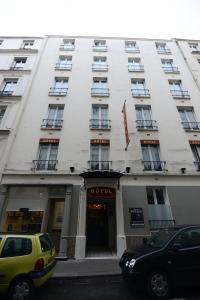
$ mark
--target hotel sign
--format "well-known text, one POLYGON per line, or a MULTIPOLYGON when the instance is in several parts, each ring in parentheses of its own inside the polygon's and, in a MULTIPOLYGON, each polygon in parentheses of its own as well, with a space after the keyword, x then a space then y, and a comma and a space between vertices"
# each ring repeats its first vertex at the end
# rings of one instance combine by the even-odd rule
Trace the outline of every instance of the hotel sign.
POLYGON ((147 144, 158 145, 159 144, 159 140, 141 140, 141 144, 147 144))
POLYGON ((200 145, 200 140, 190 140, 189 143, 195 145, 200 145))
POLYGON ((109 140, 105 139, 91 139, 91 144, 107 144, 107 145, 111 142, 109 140))
POLYGON ((111 199, 115 198, 115 190, 114 188, 106 187, 91 187, 93 188, 88 188, 87 191, 87 197, 90 198, 107 198, 111 199))
POLYGON ((59 139, 47 138, 41 138, 40 141, 40 143, 44 143, 53 144, 53 143, 58 144, 59 143, 59 139))

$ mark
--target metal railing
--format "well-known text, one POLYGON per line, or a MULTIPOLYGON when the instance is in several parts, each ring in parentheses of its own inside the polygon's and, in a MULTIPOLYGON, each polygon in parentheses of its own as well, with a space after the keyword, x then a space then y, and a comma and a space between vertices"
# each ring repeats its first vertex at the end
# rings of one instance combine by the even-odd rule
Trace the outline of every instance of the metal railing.
POLYGON ((112 161, 88 161, 90 171, 91 170, 111 170, 111 167, 112 161))
POLYGON ((190 98, 188 91, 178 90, 170 90, 171 93, 174 98, 190 98))
POLYGON ((136 120, 136 125, 137 123, 136 127, 139 131, 139 129, 152 130, 157 130, 158 128, 157 124, 156 126, 157 122, 154 120, 136 120))
POLYGON ((158 47, 157 52, 159 54, 171 54, 171 50, 168 48, 159 49, 158 47))
POLYGON ((125 46, 125 51, 128 53, 139 53, 140 51, 139 47, 137 46, 125 46))
POLYGON ((132 93, 133 96, 136 97, 150 97, 150 93, 148 89, 131 89, 132 93))
POLYGON ((41 128, 44 129, 61 129, 63 125, 63 120, 61 119, 43 119, 42 122, 41 128))
POLYGON ((194 54, 200 54, 200 49, 195 49, 191 50, 191 53, 194 54))
POLYGON ((200 161, 195 161, 194 163, 196 166, 197 171, 200 171, 200 161))
POLYGON ((107 119, 90 119, 90 129, 110 129, 111 127, 111 121, 107 119))
POLYGON ((95 71, 107 71, 108 69, 108 64, 95 63, 93 64, 92 65, 92 70, 95 71))
POLYGON ((198 130, 196 131, 200 130, 200 122, 181 122, 183 126, 184 129, 187 130, 191 131, 195 131, 198 130))
POLYGON ((75 45, 61 44, 60 46, 60 50, 62 50, 71 51, 72 49, 72 51, 75 50, 75 45))
POLYGON ((144 171, 165 171, 166 161, 143 161, 144 169, 144 171))
POLYGON ((109 89, 107 88, 91 88, 91 95, 94 96, 109 96, 109 89))
POLYGON ((145 66, 141 65, 128 64, 128 71, 137 72, 143 72, 144 71, 144 67, 145 66))
POLYGON ((8 96, 12 96, 13 95, 13 91, 0 91, 0 97, 8 96))
POLYGON ((37 170, 56 170, 56 165, 58 161, 56 160, 33 160, 34 169, 37 170))
POLYGON ((52 87, 51 89, 50 87, 49 95, 66 96, 65 95, 67 94, 68 88, 60 88, 52 87))
POLYGON ((162 229, 174 227, 176 223, 175 220, 171 220, 171 219, 169 220, 149 220, 149 225, 150 229, 162 229))
POLYGON ((55 70, 71 70, 72 68, 72 63, 68 62, 63 63, 65 62, 57 62, 55 66, 55 70))
POLYGON ((174 66, 164 66, 162 67, 165 73, 179 73, 179 71, 178 67, 174 66))
POLYGON ((93 45, 93 51, 101 51, 99 52, 103 51, 103 52, 108 50, 108 49, 107 45, 93 45))
POLYGON ((10 70, 24 70, 24 69, 23 65, 22 67, 12 66, 14 67, 10 67, 10 70))

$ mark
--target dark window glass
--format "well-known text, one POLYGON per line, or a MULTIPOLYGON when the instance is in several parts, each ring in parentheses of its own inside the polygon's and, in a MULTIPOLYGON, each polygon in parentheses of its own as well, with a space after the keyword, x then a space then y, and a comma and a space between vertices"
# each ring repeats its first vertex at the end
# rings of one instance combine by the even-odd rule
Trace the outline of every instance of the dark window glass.
POLYGON ((175 241, 175 244, 179 244, 180 246, 180 247, 184 248, 191 247, 195 247, 200 246, 200 227, 198 230, 198 228, 196 229, 190 229, 186 231, 180 233, 175 241))
POLYGON ((32 243, 31 239, 25 238, 18 238, 9 237, 6 241, 3 248, 2 252, 1 257, 10 257, 27 255, 31 253, 32 251, 32 243))
POLYGON ((154 204, 154 200, 153 189, 147 188, 147 196, 148 204, 154 204))
POLYGON ((54 247, 53 243, 51 239, 48 235, 43 235, 39 237, 42 251, 43 252, 50 250, 54 247))
POLYGON ((165 204, 164 195, 163 194, 163 190, 161 189, 156 189, 156 193, 157 201, 158 204, 165 204))

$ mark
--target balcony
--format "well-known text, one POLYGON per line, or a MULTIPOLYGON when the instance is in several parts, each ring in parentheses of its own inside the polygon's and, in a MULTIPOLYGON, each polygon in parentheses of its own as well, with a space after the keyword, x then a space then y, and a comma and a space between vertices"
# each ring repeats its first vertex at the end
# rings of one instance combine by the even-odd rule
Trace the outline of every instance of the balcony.
POLYGON ((109 89, 107 88, 91 88, 91 95, 93 96, 108 97, 109 97, 109 89))
POLYGON ((97 171, 100 170, 104 171, 107 170, 107 171, 112 169, 111 168, 112 161, 88 161, 90 171, 91 170, 97 171))
POLYGON ((191 51, 192 54, 200 54, 200 49, 196 48, 195 50, 194 47, 191 51))
POLYGON ((93 51, 100 52, 106 52, 108 49, 107 45, 94 45, 93 47, 93 51))
POLYGON ((42 122, 41 129, 54 129, 58 130, 62 129, 63 124, 63 120, 57 119, 59 120, 51 119, 43 119, 42 122))
POLYGON ((98 119, 90 119, 90 129, 93 130, 97 130, 95 129, 102 130, 110 130, 111 128, 111 122, 110 120, 98 119))
POLYGON ((171 54, 171 50, 169 48, 165 48, 161 49, 162 48, 158 49, 157 48, 157 53, 160 54, 171 54))
POLYGON ((190 99, 190 95, 189 95, 188 91, 178 90, 170 90, 171 94, 172 94, 173 98, 182 99, 190 99))
POLYGON ((13 91, 0 91, 0 97, 4 97, 13 96, 13 91))
POLYGON ((128 71, 131 72, 144 72, 144 66, 143 65, 139 65, 129 64, 128 67, 128 71))
POLYGON ((93 63, 95 64, 92 64, 92 71, 108 71, 108 64, 97 63, 93 63))
POLYGON ((136 120, 136 128, 139 130, 158 130, 158 126, 156 124, 158 123, 154 120, 136 120))
POLYGON ((182 122, 183 128, 187 131, 200 131, 200 122, 182 122))
POLYGON ((19 71, 24 70, 24 66, 18 67, 20 66, 13 66, 12 68, 11 66, 9 70, 14 71, 19 71))
POLYGON ((51 89, 50 87, 49 96, 66 96, 67 94, 68 88, 60 88, 52 87, 51 89))
POLYGON ((140 53, 140 51, 139 47, 135 46, 125 46, 125 52, 128 53, 140 53))
POLYGON ((196 170, 199 171, 200 171, 200 161, 195 161, 194 163, 196 167, 196 170))
POLYGON ((179 68, 175 66, 163 66, 163 69, 165 73, 169 73, 178 74, 181 72, 177 69, 179 68))
POLYGON ((56 70, 71 70, 72 68, 72 63, 68 62, 58 62, 57 64, 56 62, 55 69, 56 70))
POLYGON ((146 98, 150 97, 150 93, 148 89, 131 89, 132 93, 132 96, 135 97, 146 97, 146 98))
POLYGON ((33 160, 34 170, 56 170, 56 165, 58 161, 56 160, 33 160))
POLYGON ((163 229, 168 228, 174 227, 176 222, 174 221, 176 220, 149 220, 149 226, 151 230, 163 229))
POLYGON ((165 171, 165 169, 166 161, 143 161, 144 169, 142 170, 147 171, 165 171))
POLYGON ((60 50, 69 51, 74 51, 75 49, 75 45, 70 44, 72 45, 68 44, 70 45, 66 44, 61 44, 60 46, 60 50))

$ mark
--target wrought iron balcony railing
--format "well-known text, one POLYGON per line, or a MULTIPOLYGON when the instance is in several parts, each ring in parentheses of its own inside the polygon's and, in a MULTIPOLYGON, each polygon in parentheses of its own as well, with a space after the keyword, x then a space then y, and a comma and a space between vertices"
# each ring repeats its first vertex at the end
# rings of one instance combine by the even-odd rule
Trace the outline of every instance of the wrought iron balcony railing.
POLYGON ((196 167, 197 171, 200 171, 200 161, 195 161, 194 163, 196 167))
POLYGON ((182 122, 183 128, 187 131, 199 131, 200 129, 200 122, 182 122))
POLYGON ((165 171, 166 161, 143 161, 144 169, 144 171, 165 171))
POLYGON ((93 51, 104 52, 106 52, 108 49, 107 45, 94 45, 93 47, 93 51))
POLYGON ((92 70, 95 71, 108 71, 108 64, 104 63, 106 64, 99 63, 95 63, 93 64, 92 65, 92 70))
POLYGON ((43 119, 42 122, 41 128, 44 129, 61 129, 63 125, 63 120, 59 119, 43 119))
POLYGON ((170 90, 171 93, 174 98, 179 98, 184 99, 182 98, 189 99, 190 97, 190 96, 188 92, 189 91, 177 90, 170 90))
POLYGON ((150 97, 150 93, 148 89, 131 89, 133 97, 150 97))
POLYGON ((24 66, 18 67, 20 66, 14 66, 9 68, 11 69, 9 70, 24 70, 24 66))
POLYGON ((71 70, 72 68, 72 63, 68 62, 63 63, 65 62, 58 62, 57 64, 56 62, 55 69, 56 70, 71 70))
POLYGON ((150 229, 162 229, 174 227, 176 223, 175 220, 149 220, 149 223, 150 229))
POLYGON ((107 88, 91 88, 91 95, 94 96, 101 96, 108 97, 109 95, 109 89, 107 88))
POLYGON ((138 130, 158 130, 158 126, 156 124, 158 123, 154 120, 136 120, 136 124, 137 124, 136 126, 138 130))
POLYGON ((171 54, 171 50, 169 48, 165 48, 161 49, 162 48, 159 49, 158 47, 157 52, 159 54, 171 54))
POLYGON ((104 130, 108 129, 107 130, 111 129, 111 121, 107 119, 90 119, 90 129, 106 129, 104 130))
POLYGON ((137 46, 125 46, 125 52, 130 53, 139 53, 140 51, 139 47, 137 46))
POLYGON ((0 97, 11 96, 13 95, 13 91, 0 91, 0 97))
POLYGON ((56 165, 58 161, 56 160, 33 160, 34 169, 37 170, 56 170, 56 165))
POLYGON ((128 67, 128 71, 133 72, 144 72, 144 66, 143 65, 139 65, 129 64, 128 67))
POLYGON ((67 94, 68 88, 60 88, 52 87, 51 89, 50 87, 49 95, 52 96, 65 96, 67 94))
POLYGON ((91 170, 103 170, 101 171, 107 170, 111 170, 111 167, 112 161, 88 161, 90 171, 91 170))
POLYGON ((191 52, 193 54, 200 54, 200 49, 192 49, 191 52))
POLYGON ((165 73, 180 73, 178 67, 174 66, 163 66, 163 69, 165 73))
POLYGON ((72 45, 68 44, 70 45, 66 44, 61 44, 60 46, 60 50, 72 51, 75 50, 75 45, 72 45))

